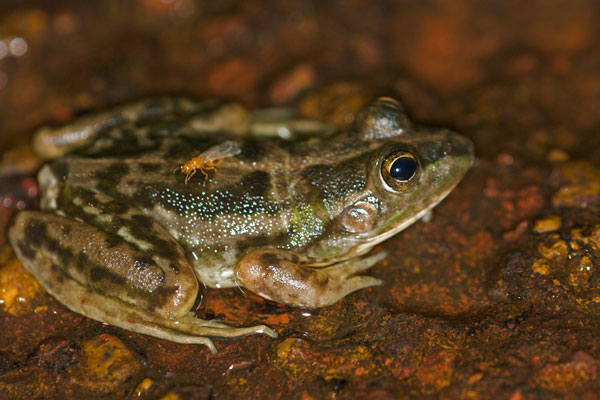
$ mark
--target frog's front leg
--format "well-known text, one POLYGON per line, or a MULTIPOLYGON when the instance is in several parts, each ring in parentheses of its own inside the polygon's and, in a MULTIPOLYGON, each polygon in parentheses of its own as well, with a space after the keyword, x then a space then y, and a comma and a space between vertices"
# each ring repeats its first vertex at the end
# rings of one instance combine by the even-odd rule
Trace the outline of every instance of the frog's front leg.
POLYGON ((299 264, 292 253, 275 249, 262 249, 249 252, 238 262, 235 273, 238 283, 262 297, 290 305, 297 306, 315 308, 331 305, 350 293, 360 289, 381 284, 381 280, 370 276, 356 276, 356 274, 369 268, 386 257, 387 252, 380 252, 365 258, 357 258, 341 262, 325 268, 315 268, 299 264))
MULTIPOLYGON (((74 311, 103 322, 137 332, 181 343, 196 343, 206 345, 215 353, 215 346, 208 337, 234 337, 257 333, 265 333, 273 337, 277 334, 264 325, 245 328, 233 328, 220 323, 198 319, 187 315, 195 302, 198 290, 197 281, 180 245, 161 227, 132 209, 119 216, 120 228, 111 233, 84 222, 46 212, 25 211, 16 215, 9 232, 10 240, 20 260, 46 290, 63 304, 74 311), (129 223, 133 220, 142 225, 136 232, 129 223)), ((115 221, 104 221, 108 231, 115 221)))

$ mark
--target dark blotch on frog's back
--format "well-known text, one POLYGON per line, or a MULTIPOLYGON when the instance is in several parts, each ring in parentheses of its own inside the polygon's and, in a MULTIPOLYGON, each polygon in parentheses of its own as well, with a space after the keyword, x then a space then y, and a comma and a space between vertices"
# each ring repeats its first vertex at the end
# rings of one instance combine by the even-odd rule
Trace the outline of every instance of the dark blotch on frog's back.
POLYGON ((178 264, 174 262, 170 262, 172 263, 169 263, 169 267, 177 276, 180 272, 180 268, 178 264))
POLYGON ((144 107, 140 109, 135 117, 134 125, 137 127, 161 127, 165 125, 177 127, 187 124, 190 120, 195 118, 204 113, 209 114, 221 107, 221 103, 216 101, 208 100, 210 101, 203 100, 199 102, 193 99, 178 98, 173 101, 166 102, 164 98, 159 98, 145 103, 144 107), (190 111, 189 104, 194 102, 194 107, 190 111), (185 102, 177 101, 181 99, 185 102))
POLYGON ((176 243, 162 239, 155 234, 155 221, 150 217, 145 215, 135 214, 130 216, 115 216, 112 221, 113 225, 127 227, 131 235, 138 240, 154 244, 153 245, 153 254, 167 260, 179 259, 180 255, 176 243))
POLYGON ((151 217, 144 215, 138 214, 136 214, 130 217, 135 226, 145 229, 150 229, 153 225, 154 221, 151 217))
POLYGON ((279 261, 279 257, 276 253, 272 253, 266 252, 260 255, 261 264, 265 266, 273 266, 277 265, 279 261))
POLYGON ((72 259, 73 255, 72 251, 62 246, 59 241, 56 240, 49 237, 45 237, 42 242, 42 246, 43 246, 50 252, 55 254, 61 261, 61 265, 68 265, 72 259))
POLYGON ((105 168, 96 170, 93 175, 93 179, 95 180, 97 188, 101 192, 110 194, 114 193, 124 177, 129 173, 130 169, 129 165, 124 162, 114 162, 105 168))
POLYGON ((343 199, 349 194, 360 192, 365 189, 367 181, 367 170, 371 153, 365 152, 332 165, 324 164, 313 165, 305 168, 301 173, 302 180, 296 188, 295 192, 301 196, 304 192, 312 194, 312 198, 307 200, 322 199, 328 201, 334 202, 338 199, 343 199))
MULTIPOLYGON (((280 261, 281 254, 275 253, 266 252, 260 255, 261 264, 265 265, 277 265, 280 261)), ((298 255, 292 253, 285 255, 285 259, 293 262, 298 264, 299 259, 298 255)))
MULTIPOLYGON (((196 216, 203 220, 210 220, 216 215, 254 215, 259 212, 263 213, 267 216, 272 217, 277 215, 279 211, 278 205, 272 200, 271 189, 271 175, 264 171, 254 171, 238 177, 230 184, 214 188, 213 190, 200 184, 191 183, 180 187, 180 192, 184 200, 177 202, 162 202, 161 204, 165 209, 179 213, 185 212, 188 206, 194 207, 198 204, 196 216)), ((155 200, 142 191, 138 191, 139 195, 131 199, 140 208, 150 208, 155 204, 155 200)), ((167 185, 154 184, 149 191, 156 193, 167 193, 171 188, 167 185)))
POLYGON ((241 151, 236 157, 240 160, 244 162, 252 162, 264 160, 269 158, 269 155, 266 150, 264 146, 264 142, 262 142, 252 138, 248 138, 243 140, 240 147, 241 151))
POLYGON ((240 180, 243 184, 244 192, 251 196, 256 197, 260 197, 265 199, 270 198, 271 180, 271 176, 268 172, 264 171, 254 171, 243 176, 240 180))
POLYGON ((153 237, 153 246, 154 244, 153 252, 158 256, 168 260, 179 259, 180 255, 178 251, 174 242, 164 240, 153 237))
POLYGON ((36 258, 37 252, 32 247, 30 243, 30 242, 23 240, 18 240, 17 245, 22 255, 28 259, 32 260, 36 258))
POLYGON ((205 136, 196 137, 194 136, 181 135, 166 141, 165 149, 162 151, 162 156, 167 159, 182 159, 186 160, 198 156, 203 152, 207 150, 211 147, 218 144, 222 141, 221 137, 217 135, 205 137, 205 136))
POLYGON ((30 220, 25 228, 25 236, 31 238, 35 238, 40 248, 43 248, 47 251, 52 253, 60 259, 62 265, 67 265, 73 257, 73 253, 64 247, 56 240, 52 238, 48 235, 48 231, 46 223, 34 220, 30 220))
POLYGON ((25 233, 25 237, 34 238, 43 238, 47 236, 47 224, 36 220, 30 220, 27 224, 24 230, 25 233))
POLYGON ((74 263, 75 267, 81 271, 85 269, 87 264, 89 261, 88 257, 83 253, 78 253, 80 254, 75 255, 75 259, 74 263))
POLYGON ((69 167, 67 163, 63 160, 60 160, 56 161, 51 164, 51 168, 52 174, 56 177, 58 181, 63 181, 65 177, 67 177, 69 171, 69 167))
POLYGON ((117 200, 113 200, 102 202, 98 200, 95 193, 88 189, 77 187, 71 187, 68 196, 59 196, 58 200, 59 204, 59 207, 72 217, 78 217, 90 223, 89 220, 90 215, 83 210, 82 206, 74 204, 73 198, 77 198, 81 200, 81 204, 101 210, 104 214, 113 215, 118 215, 126 213, 130 208, 124 203, 117 200))
POLYGON ((90 268, 89 275, 91 283, 97 284, 100 282, 109 282, 115 285, 121 285, 126 286, 126 281, 124 277, 120 275, 116 274, 105 268, 98 266, 94 266, 90 268))
POLYGON ((178 141, 171 144, 165 149, 164 154, 163 154, 165 158, 176 158, 181 157, 187 158, 197 157, 203 150, 201 149, 206 149, 208 145, 204 145, 200 147, 193 153, 190 151, 194 149, 191 144, 184 141, 178 141))
POLYGON ((179 288, 175 286, 170 286, 166 287, 162 286, 152 292, 150 311, 159 308, 163 308, 168 303, 172 303, 173 300, 177 295, 179 288))
POLYGON ((158 172, 162 170, 163 166, 161 163, 155 162, 139 162, 138 164, 142 171, 142 172, 147 173, 158 172))
POLYGON ((108 238, 104 241, 104 245, 108 248, 112 248, 118 245, 122 242, 122 239, 116 236, 110 235, 108 235, 108 238))
POLYGON ((84 158, 95 159, 114 159, 129 160, 137 157, 141 154, 147 154, 158 151, 161 146, 161 140, 149 140, 149 137, 141 142, 135 126, 129 125, 121 126, 117 131, 110 131, 103 134, 98 134, 96 138, 104 140, 110 140, 110 145, 97 146, 97 141, 92 141, 89 143, 73 150, 70 155, 84 158))

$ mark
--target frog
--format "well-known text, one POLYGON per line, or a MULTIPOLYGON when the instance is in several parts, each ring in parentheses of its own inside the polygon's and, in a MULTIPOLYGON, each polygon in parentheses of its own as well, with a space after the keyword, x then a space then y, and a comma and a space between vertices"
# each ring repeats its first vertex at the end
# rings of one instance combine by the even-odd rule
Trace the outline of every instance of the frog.
POLYGON ((278 333, 264 324, 237 328, 222 321, 201 319, 192 312, 203 288, 239 288, 274 302, 309 309, 329 306, 356 291, 382 284, 384 280, 364 273, 387 256, 386 250, 370 254, 374 247, 424 217, 454 189, 475 160, 471 140, 448 129, 415 125, 397 100, 380 97, 355 114, 353 127, 342 129, 316 120, 288 117, 265 120, 239 103, 178 96, 165 96, 125 103, 103 112, 85 115, 64 126, 42 128, 33 137, 33 149, 46 161, 37 174, 41 194, 40 209, 19 211, 9 226, 9 240, 19 260, 49 294, 72 311, 113 326, 179 343, 201 344, 216 352, 213 339, 236 338, 257 333, 277 337, 278 333), (210 169, 203 164, 201 154, 211 154, 210 169))

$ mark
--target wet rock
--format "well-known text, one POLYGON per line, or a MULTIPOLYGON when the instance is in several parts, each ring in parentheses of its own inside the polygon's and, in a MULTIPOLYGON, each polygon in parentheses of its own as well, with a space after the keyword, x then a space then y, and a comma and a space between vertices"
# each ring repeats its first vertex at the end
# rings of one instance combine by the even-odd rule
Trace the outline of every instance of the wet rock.
POLYGON ((592 275, 595 271, 596 267, 589 256, 582 256, 580 257, 575 257, 569 261, 567 268, 568 278, 568 282, 573 286, 578 287, 587 285, 592 275))
MULTIPOLYGON (((439 390, 450 385, 454 374, 454 364, 456 356, 450 353, 443 351, 432 354, 423 360, 423 364, 416 370, 415 375, 416 379, 420 382, 421 386, 425 388, 435 388, 435 390, 439 390)), ((478 379, 472 377, 469 379, 478 379)))
POLYGON ((154 398, 158 396, 156 392, 159 386, 156 381, 150 378, 145 378, 137 384, 134 390, 134 396, 138 398, 143 399, 152 397, 154 398))
POLYGON ((116 337, 106 334, 101 335, 82 341, 82 347, 78 354, 80 359, 78 363, 71 372, 71 384, 97 395, 101 394, 106 395, 113 393, 118 390, 123 390, 123 384, 131 381, 141 371, 141 364, 135 354, 130 350, 116 337))
POLYGON ((533 227, 533 231, 536 233, 544 233, 554 231, 560 228, 562 223, 562 220, 560 216, 553 215, 536 221, 533 227))
POLYGON ((44 340, 34 351, 31 358, 34 365, 54 371, 58 374, 68 369, 71 365, 75 363, 78 358, 74 344, 64 337, 49 337, 44 340))
POLYGON ((546 235, 538 246, 537 251, 538 256, 534 259, 531 267, 534 272, 544 276, 548 275, 573 288, 584 288, 588 286, 597 268, 596 260, 600 254, 600 225, 595 225, 587 228, 564 229, 559 232, 546 235))
POLYGON ((301 339, 295 338, 287 338, 278 345, 276 351, 276 357, 272 362, 289 376, 301 380, 313 379, 317 377, 329 381, 336 379, 351 379, 371 374, 376 368, 375 361, 371 352, 367 347, 359 345, 341 348, 327 349, 318 348, 301 339))
POLYGON ((596 381, 598 377, 598 368, 599 364, 598 360, 592 357, 583 351, 577 351, 569 362, 547 364, 539 370, 534 378, 535 381, 540 387, 560 393, 573 395, 573 393, 582 389, 596 381))
POLYGON ((574 161, 563 165, 558 169, 557 174, 560 179, 566 181, 552 198, 552 204, 556 207, 570 207, 585 208, 592 205, 596 205, 600 204, 600 169, 585 161, 574 161))
POLYGON ((168 392, 160 397, 160 400, 205 400, 214 398, 211 391, 207 386, 195 385, 187 385, 172 389, 168 392))
POLYGON ((54 378, 49 372, 41 369, 15 369, 0 376, 0 398, 18 400, 23 399, 23 400, 47 398, 53 392, 54 378))
POLYGON ((20 262, 15 258, 13 253, 5 246, 0 257, 0 265, 4 265, 0 268, 0 309, 14 316, 19 316, 34 312, 42 312, 46 310, 47 306, 39 306, 39 297, 45 296, 45 291, 29 273, 28 274, 20 262))

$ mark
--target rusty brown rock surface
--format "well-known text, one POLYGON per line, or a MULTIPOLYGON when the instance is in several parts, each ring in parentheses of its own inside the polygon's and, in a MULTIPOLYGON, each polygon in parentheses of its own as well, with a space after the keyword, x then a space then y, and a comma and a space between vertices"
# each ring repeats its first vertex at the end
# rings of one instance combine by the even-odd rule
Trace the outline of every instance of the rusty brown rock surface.
POLYGON ((600 389, 600 71, 600 4, 592 0, 503 2, 433 0, 425 2, 315 1, 198 2, 179 0, 17 2, 10 0, 0 3, 0 377, 0 398, 139 398, 143 399, 266 398, 444 398, 483 399, 599 398, 600 389), (38 165, 27 146, 30 132, 42 123, 64 123, 80 111, 160 93, 182 93, 199 96, 240 99, 251 107, 292 104, 305 115, 343 126, 353 123, 353 112, 378 95, 398 97, 416 121, 455 128, 475 141, 478 160, 459 186, 435 211, 431 222, 419 222, 380 246, 392 253, 372 274, 385 280, 384 286, 355 293, 333 306, 311 312, 278 305, 236 290, 207 290, 195 313, 201 317, 222 319, 236 325, 266 323, 281 333, 278 339, 256 337, 217 342, 218 354, 212 355, 205 347, 175 344, 104 325, 70 312, 46 294, 21 266, 6 243, 6 224, 17 209, 36 206, 37 186, 32 178, 38 165))

